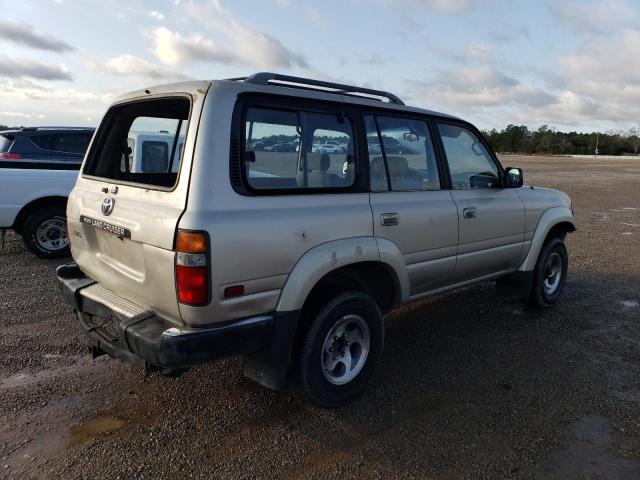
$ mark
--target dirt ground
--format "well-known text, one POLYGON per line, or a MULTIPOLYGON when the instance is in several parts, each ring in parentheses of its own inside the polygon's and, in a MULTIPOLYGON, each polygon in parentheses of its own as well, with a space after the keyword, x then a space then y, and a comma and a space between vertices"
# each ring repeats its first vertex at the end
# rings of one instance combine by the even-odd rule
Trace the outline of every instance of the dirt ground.
POLYGON ((106 357, 90 360, 80 327, 54 285, 54 269, 59 262, 39 260, 26 251, 18 237, 10 235, 0 259, 0 477, 20 479, 173 478, 294 478, 563 479, 640 479, 640 161, 529 157, 504 157, 504 165, 524 167, 526 183, 562 189, 572 196, 580 230, 569 237, 570 272, 562 300, 555 308, 542 312, 525 307, 519 300, 495 295, 492 284, 483 284, 407 306, 388 316, 383 362, 367 394, 347 407, 333 411, 318 410, 301 400, 293 388, 279 394, 262 388, 241 377, 239 358, 195 368, 177 379, 143 375, 139 370, 106 357))

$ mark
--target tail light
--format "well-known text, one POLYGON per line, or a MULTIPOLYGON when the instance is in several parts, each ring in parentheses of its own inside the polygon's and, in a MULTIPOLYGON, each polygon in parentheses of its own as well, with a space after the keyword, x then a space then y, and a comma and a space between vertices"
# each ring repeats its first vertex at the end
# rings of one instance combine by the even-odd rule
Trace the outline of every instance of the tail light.
POLYGON ((0 159, 9 160, 19 160, 23 158, 21 154, 15 153, 0 153, 0 159))
POLYGON ((209 294, 208 238, 206 233, 181 230, 178 230, 176 241, 176 258, 175 271, 177 298, 180 303, 197 306, 207 304, 209 294))

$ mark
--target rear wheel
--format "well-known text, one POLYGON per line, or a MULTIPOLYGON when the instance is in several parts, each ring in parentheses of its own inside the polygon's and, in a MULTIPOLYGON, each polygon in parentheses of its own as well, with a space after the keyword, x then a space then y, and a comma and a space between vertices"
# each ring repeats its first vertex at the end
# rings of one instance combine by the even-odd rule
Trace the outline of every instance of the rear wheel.
POLYGON ((544 246, 539 256, 534 270, 534 274, 532 290, 527 300, 532 305, 539 308, 548 308, 557 302, 563 290, 566 279, 568 268, 568 257, 566 248, 561 238, 556 237, 549 240, 544 246))
POLYGON ((25 244, 33 253, 42 258, 55 258, 67 256, 70 254, 65 211, 58 207, 50 207, 37 210, 28 217, 23 226, 21 232, 25 244))
POLYGON ((306 398, 315 405, 325 408, 333 408, 346 404, 362 393, 378 365, 382 352, 384 340, 384 330, 382 314, 372 298, 361 292, 353 291, 344 293, 336 297, 319 311, 304 339, 300 360, 301 383, 306 398))

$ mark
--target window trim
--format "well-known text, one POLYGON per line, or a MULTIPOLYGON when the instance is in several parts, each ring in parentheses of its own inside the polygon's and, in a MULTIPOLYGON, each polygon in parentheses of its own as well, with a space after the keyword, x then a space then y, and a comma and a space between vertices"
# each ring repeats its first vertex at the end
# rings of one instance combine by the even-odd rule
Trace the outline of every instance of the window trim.
POLYGON ((368 168, 364 171, 365 167, 361 152, 361 142, 360 138, 361 126, 358 112, 355 105, 321 100, 312 100, 299 97, 292 97, 274 94, 263 94, 252 92, 239 95, 233 112, 231 130, 231 144, 229 160, 229 178, 233 189, 239 194, 249 196, 262 196, 334 194, 368 192, 368 168), (297 113, 305 112, 310 113, 337 115, 341 113, 350 121, 353 137, 354 161, 356 165, 354 171, 354 179, 352 185, 345 187, 328 187, 310 188, 306 187, 262 189, 252 187, 248 180, 246 165, 244 161, 246 150, 246 118, 249 108, 258 108, 297 113), (234 169, 239 170, 240 174, 240 183, 234 181, 234 169))
MULTIPOLYGON (((179 167, 174 184, 170 187, 138 182, 133 182, 98 176, 84 173, 90 161, 95 161, 93 155, 97 149, 102 149, 106 137, 106 133, 111 129, 110 125, 113 119, 113 114, 112 109, 134 104, 139 103, 178 98, 183 98, 189 101, 189 112, 187 120, 188 125, 183 144, 185 146, 189 138, 189 131, 192 126, 192 121, 199 123, 200 118, 193 119, 194 107, 194 100, 192 95, 187 93, 168 93, 120 102, 110 105, 99 126, 96 130, 85 155, 85 160, 82 165, 80 174, 82 178, 96 181, 100 181, 115 185, 119 185, 158 191, 173 192, 179 185, 183 169, 179 167)), ((184 154, 184 147, 178 164, 182 167, 184 154)))
POLYGON ((438 124, 442 124, 455 126, 466 129, 476 136, 480 142, 485 148, 489 155, 490 160, 497 166, 499 185, 496 189, 485 189, 488 190, 494 190, 507 188, 504 185, 505 174, 504 169, 499 160, 480 131, 473 125, 465 121, 438 117, 435 117, 433 127, 437 133, 437 137, 442 156, 447 173, 450 190, 475 190, 471 188, 465 189, 454 189, 449 164, 444 145, 438 126, 438 124))

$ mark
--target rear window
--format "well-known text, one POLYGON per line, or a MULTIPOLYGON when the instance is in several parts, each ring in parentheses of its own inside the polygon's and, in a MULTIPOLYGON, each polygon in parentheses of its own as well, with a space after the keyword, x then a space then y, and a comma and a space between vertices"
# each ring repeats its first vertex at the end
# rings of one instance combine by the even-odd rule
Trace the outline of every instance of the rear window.
POLYGON ((190 101, 185 98, 172 98, 136 102, 114 107, 109 110, 98 132, 94 146, 90 152, 84 170, 84 174, 121 182, 162 187, 172 187, 176 182, 189 119, 190 101))
POLYGON ((4 153, 8 152, 13 142, 14 139, 15 138, 9 135, 3 134, 1 135, 0 136, 0 153, 4 153))

